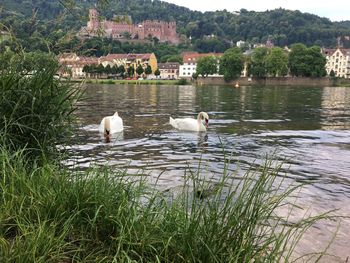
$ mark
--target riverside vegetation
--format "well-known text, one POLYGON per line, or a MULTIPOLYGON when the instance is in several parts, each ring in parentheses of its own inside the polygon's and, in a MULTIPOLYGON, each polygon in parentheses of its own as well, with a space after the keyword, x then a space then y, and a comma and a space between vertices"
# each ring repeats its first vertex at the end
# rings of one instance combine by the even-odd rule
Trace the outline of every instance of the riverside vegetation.
MULTIPOLYGON (((197 262, 273 262, 290 261, 296 245, 304 232, 318 220, 330 218, 328 214, 305 218, 292 224, 288 218, 279 217, 276 213, 278 208, 286 204, 289 197, 300 186, 291 186, 283 190, 278 166, 268 161, 258 170, 248 172, 243 176, 233 180, 226 169, 212 191, 207 191, 207 185, 196 171, 190 171, 185 175, 184 186, 180 194, 171 198, 146 181, 145 177, 128 175, 126 171, 111 170, 107 167, 93 168, 87 171, 71 171, 62 166, 59 161, 63 157, 56 149, 56 144, 65 145, 74 124, 75 103, 82 93, 70 83, 54 78, 55 64, 37 68, 31 76, 24 76, 19 63, 1 71, 0 79, 1 112, 0 127, 0 262, 197 262)), ((324 254, 315 254, 315 262, 324 254)))

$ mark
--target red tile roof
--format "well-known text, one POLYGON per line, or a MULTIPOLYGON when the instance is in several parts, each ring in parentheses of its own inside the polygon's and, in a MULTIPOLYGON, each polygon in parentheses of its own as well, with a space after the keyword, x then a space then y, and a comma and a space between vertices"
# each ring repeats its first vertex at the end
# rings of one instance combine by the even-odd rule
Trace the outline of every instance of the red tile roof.
POLYGON ((220 57, 224 54, 222 53, 206 53, 188 52, 184 52, 183 55, 183 62, 185 63, 189 63, 196 62, 199 58, 203 57, 212 56, 216 57, 220 57))

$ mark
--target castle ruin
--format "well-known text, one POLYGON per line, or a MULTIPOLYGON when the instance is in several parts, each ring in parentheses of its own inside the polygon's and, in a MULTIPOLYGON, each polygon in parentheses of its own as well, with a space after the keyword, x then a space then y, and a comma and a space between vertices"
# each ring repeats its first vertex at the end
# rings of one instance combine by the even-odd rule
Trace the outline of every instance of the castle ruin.
POLYGON ((80 31, 79 35, 85 37, 91 37, 98 36, 107 37, 115 39, 121 39, 126 38, 143 40, 149 38, 157 38, 161 42, 168 42, 174 44, 179 44, 179 37, 176 31, 176 22, 168 22, 156 20, 147 20, 142 22, 138 24, 132 24, 125 20, 111 21, 105 20, 101 21, 98 13, 96 9, 89 9, 89 20, 86 27, 83 27, 80 31))

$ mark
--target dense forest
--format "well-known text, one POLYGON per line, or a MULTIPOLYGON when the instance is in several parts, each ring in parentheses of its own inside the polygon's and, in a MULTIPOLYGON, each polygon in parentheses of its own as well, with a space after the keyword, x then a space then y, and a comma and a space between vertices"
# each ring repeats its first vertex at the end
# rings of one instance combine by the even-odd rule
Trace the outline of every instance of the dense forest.
MULTIPOLYGON (((166 56, 179 54, 181 50, 196 50, 200 52, 223 52, 237 41, 242 40, 251 44, 264 43, 269 39, 277 46, 283 46, 295 43, 302 43, 308 46, 317 45, 324 47, 333 47, 337 45, 337 38, 346 36, 350 36, 350 21, 332 22, 328 19, 319 17, 315 15, 282 9, 269 10, 264 12, 258 12, 242 9, 237 12, 230 12, 226 10, 203 13, 157 0, 102 0, 98 1, 88 0, 2 0, 0 7, 1 29, 11 31, 18 40, 19 44, 28 51, 41 50, 57 53, 72 49, 76 51, 90 55, 100 55, 111 52, 153 52, 165 48, 166 53, 157 55, 166 56), (158 19, 177 22, 177 31, 186 39, 192 38, 186 43, 168 51, 163 44, 155 43, 143 43, 131 44, 108 39, 103 40, 95 39, 84 41, 80 40, 75 37, 77 31, 81 26, 86 24, 88 13, 88 9, 96 6, 101 15, 110 20, 115 14, 130 15, 135 23, 148 19, 158 19)), ((0 47, 8 43, 0 43, 0 47)), ((345 41, 347 46, 349 41, 345 41)))

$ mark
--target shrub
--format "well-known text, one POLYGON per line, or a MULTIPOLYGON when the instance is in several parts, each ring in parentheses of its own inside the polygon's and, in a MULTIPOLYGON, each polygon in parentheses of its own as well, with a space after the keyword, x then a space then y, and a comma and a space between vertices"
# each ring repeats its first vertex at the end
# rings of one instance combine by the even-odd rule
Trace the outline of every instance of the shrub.
POLYGON ((187 80, 184 78, 182 78, 178 80, 177 83, 179 85, 186 85, 187 84, 187 80))
POLYGON ((74 87, 69 82, 65 82, 55 77, 58 67, 56 63, 47 63, 41 66, 36 67, 34 71, 27 71, 20 70, 18 63, 24 62, 19 60, 6 69, 3 69, 0 78, 0 129, 2 145, 6 145, 9 149, 14 151, 25 148, 27 149, 28 156, 35 158, 46 156, 47 158, 56 151, 56 145, 69 136, 75 108, 74 104, 81 95, 80 90, 74 87))

